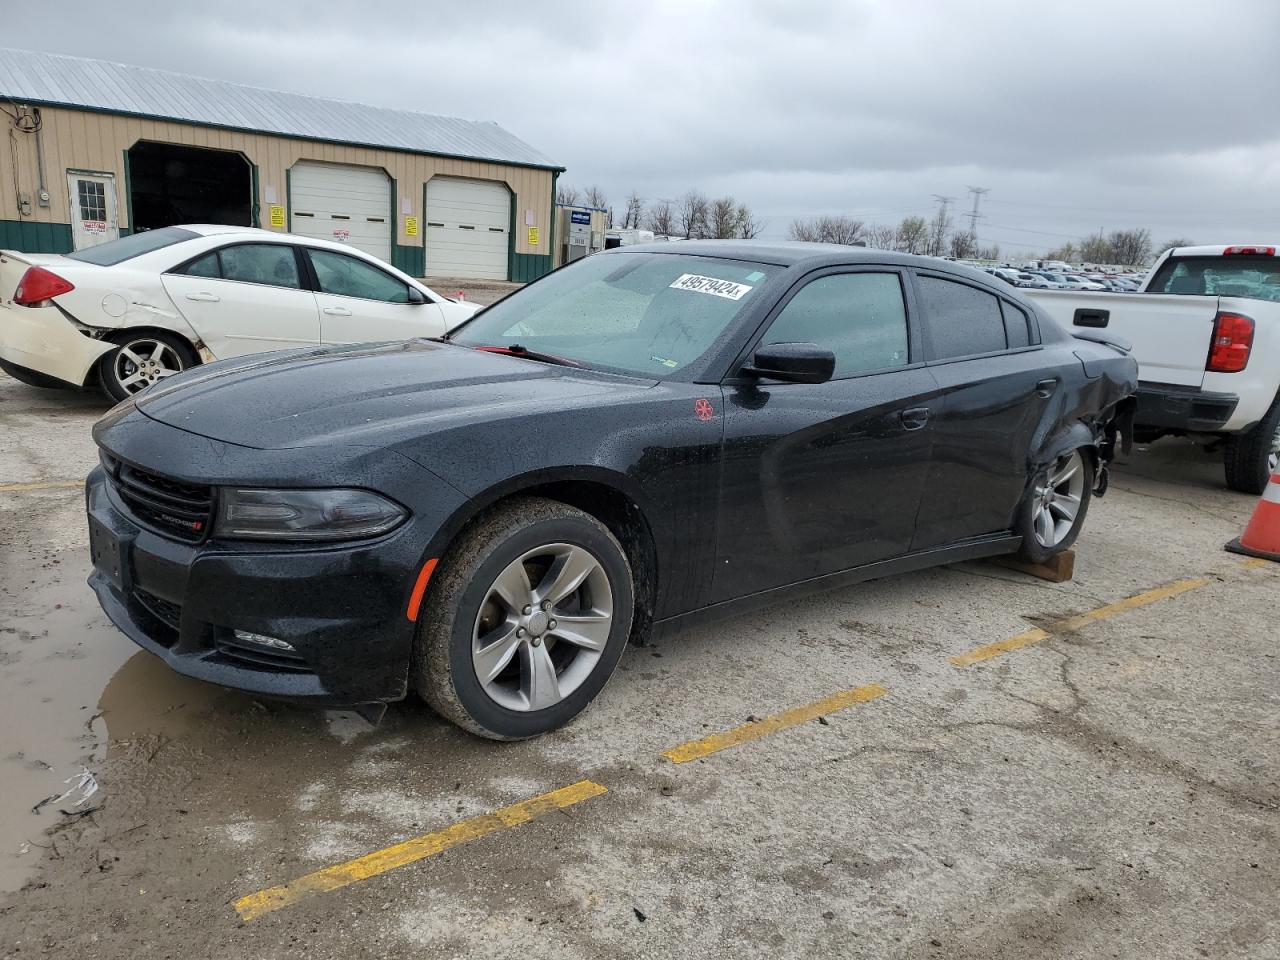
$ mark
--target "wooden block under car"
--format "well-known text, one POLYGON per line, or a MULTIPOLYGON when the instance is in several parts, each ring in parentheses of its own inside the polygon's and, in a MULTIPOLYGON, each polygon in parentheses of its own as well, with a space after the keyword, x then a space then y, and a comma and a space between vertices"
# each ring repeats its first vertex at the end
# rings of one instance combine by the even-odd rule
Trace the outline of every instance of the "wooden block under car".
POLYGON ((1010 557, 998 557, 990 558, 990 562, 1011 569, 1054 583, 1066 582, 1073 578, 1075 554, 1073 550, 1066 550, 1050 558, 1047 562, 1040 564, 1029 564, 1010 557))

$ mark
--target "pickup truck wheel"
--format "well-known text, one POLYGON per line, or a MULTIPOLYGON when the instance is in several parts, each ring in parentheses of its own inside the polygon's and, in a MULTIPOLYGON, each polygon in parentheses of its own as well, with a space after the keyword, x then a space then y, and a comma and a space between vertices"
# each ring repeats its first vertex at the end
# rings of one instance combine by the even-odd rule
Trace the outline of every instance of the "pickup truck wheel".
POLYGON ((471 732, 496 741, 525 739, 559 728, 583 710, 608 682, 625 647, 631 627, 634 601, 632 574, 626 554, 612 533, 594 517, 560 502, 524 496, 501 504, 466 530, 441 560, 424 597, 411 673, 414 688, 438 714, 471 732))
POLYGON ((1250 431, 1228 437, 1225 448, 1224 461, 1227 484, 1231 489, 1250 494, 1260 494, 1265 491, 1271 475, 1275 472, 1280 461, 1280 398, 1279 396, 1262 420, 1250 431))
POLYGON ((1042 469, 1033 480, 1019 509, 1014 532, 1022 535, 1022 544, 1018 554, 1020 559, 1029 563, 1044 563, 1053 556, 1068 549, 1076 540, 1083 525, 1091 499, 1094 476, 1093 463, 1089 456, 1077 449, 1060 456, 1046 469, 1042 469))

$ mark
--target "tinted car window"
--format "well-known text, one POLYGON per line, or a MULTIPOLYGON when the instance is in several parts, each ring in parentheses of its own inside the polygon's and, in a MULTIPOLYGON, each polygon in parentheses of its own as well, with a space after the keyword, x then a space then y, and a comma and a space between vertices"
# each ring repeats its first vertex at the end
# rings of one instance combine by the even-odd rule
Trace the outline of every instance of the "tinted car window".
POLYGON ((1000 305, 1003 313, 1007 343, 1010 348, 1015 348, 1029 346, 1031 342, 1029 320, 1026 312, 1006 301, 1001 301, 1000 305))
POLYGON ((224 248, 218 252, 223 279, 299 289, 301 285, 293 248, 284 244, 244 244, 224 248))
POLYGON ((931 277, 920 277, 918 281, 921 299, 928 316, 936 359, 942 359, 987 353, 1007 349, 1003 318, 997 297, 962 283, 931 277))
POLYGON ((145 231, 66 255, 70 259, 105 266, 115 265, 125 261, 183 241, 196 238, 199 234, 177 227, 167 227, 161 229, 145 231))
POLYGON ((328 294, 394 303, 409 303, 409 298, 407 285, 374 266, 353 257, 328 251, 309 249, 308 251, 321 291, 328 294))
POLYGON ((905 365, 908 361, 908 342, 905 304, 898 275, 881 273, 831 274, 813 281, 800 290, 787 304, 771 325, 762 342, 766 344, 790 342, 811 342, 832 350, 836 359, 834 377, 846 377, 862 372, 905 365))
POLYGON ((221 277, 221 273, 217 253, 213 252, 208 254, 193 261, 177 272, 189 276, 216 278, 221 277))

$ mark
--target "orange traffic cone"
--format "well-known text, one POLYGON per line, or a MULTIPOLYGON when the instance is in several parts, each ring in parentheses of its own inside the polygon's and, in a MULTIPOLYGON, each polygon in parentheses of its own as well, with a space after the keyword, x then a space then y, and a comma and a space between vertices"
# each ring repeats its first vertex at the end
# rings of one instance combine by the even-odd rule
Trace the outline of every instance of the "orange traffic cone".
POLYGON ((1280 562, 1280 470, 1273 474, 1243 535, 1225 545, 1228 551, 1273 561, 1280 562))

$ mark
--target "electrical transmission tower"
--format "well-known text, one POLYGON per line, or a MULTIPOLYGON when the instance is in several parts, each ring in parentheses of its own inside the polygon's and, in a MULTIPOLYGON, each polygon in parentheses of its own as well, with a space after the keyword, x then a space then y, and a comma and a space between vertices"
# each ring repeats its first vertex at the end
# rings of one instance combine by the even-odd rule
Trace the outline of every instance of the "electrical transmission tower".
POLYGON ((989 192, 989 188, 982 187, 968 186, 967 189, 973 198, 973 206, 968 216, 970 220, 970 228, 969 232, 975 247, 977 246, 976 222, 984 216, 979 211, 980 198, 989 192))

